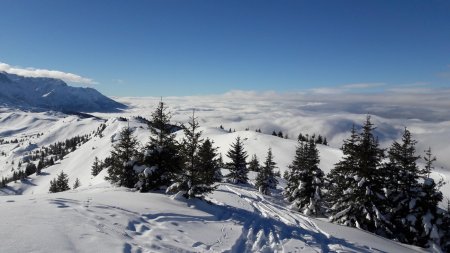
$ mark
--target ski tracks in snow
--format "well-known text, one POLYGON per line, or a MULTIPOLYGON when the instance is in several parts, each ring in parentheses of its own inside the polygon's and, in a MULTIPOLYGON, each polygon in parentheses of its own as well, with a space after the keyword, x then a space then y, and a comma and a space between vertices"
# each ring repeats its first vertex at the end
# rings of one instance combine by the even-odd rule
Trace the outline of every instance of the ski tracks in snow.
POLYGON ((359 246, 338 238, 334 238, 320 230, 312 220, 283 206, 274 203, 267 197, 247 187, 222 183, 210 199, 214 204, 199 200, 178 200, 184 202, 196 212, 190 213, 176 213, 178 212, 145 214, 130 222, 127 228, 133 238, 133 242, 126 245, 124 252, 261 252, 375 252, 368 248, 359 246), (226 204, 221 203, 217 199, 226 199, 226 204))

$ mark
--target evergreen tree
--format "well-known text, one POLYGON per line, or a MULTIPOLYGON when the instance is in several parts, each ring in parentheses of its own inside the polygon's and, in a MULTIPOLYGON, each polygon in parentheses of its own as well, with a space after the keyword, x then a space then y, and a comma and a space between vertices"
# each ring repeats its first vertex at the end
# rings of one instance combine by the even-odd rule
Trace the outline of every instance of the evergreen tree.
POLYGON ((285 190, 285 195, 288 201, 292 202, 293 207, 306 215, 313 215, 315 216, 323 214, 322 193, 324 185, 324 172, 318 167, 320 161, 318 151, 314 139, 311 138, 307 141, 299 141, 299 144, 297 148, 295 157, 286 176, 288 181, 285 190))
POLYGON ((220 182, 222 179, 221 168, 219 165, 219 161, 217 158, 217 148, 213 148, 213 141, 206 139, 200 147, 198 153, 199 166, 199 170, 201 174, 200 177, 200 181, 202 184, 202 190, 206 193, 211 191, 215 188, 212 185, 216 182, 220 182))
POLYGON ((61 171, 61 172, 55 179, 51 180, 50 185, 49 192, 53 193, 60 192, 68 190, 70 190, 69 184, 69 180, 68 175, 61 171))
POLYGON ((149 128, 151 133, 149 142, 146 146, 144 152, 144 159, 143 163, 148 167, 140 175, 140 190, 143 191, 154 190, 170 186, 173 182, 176 175, 180 173, 182 160, 178 152, 179 146, 175 139, 175 135, 173 132, 173 128, 170 124, 171 114, 167 110, 167 106, 161 101, 158 106, 152 114, 152 120, 149 128))
POLYGON ((258 172, 260 169, 260 164, 258 159, 256 155, 257 154, 254 154, 251 159, 249 163, 248 162, 248 167, 249 171, 253 171, 258 172))
POLYGON ((283 134, 282 131, 279 131, 277 135, 278 137, 283 138, 283 134))
POLYGON ((69 184, 69 180, 68 175, 61 171, 62 172, 58 175, 56 183, 58 191, 60 192, 63 191, 70 190, 69 184))
POLYGON ((56 184, 56 179, 54 179, 50 181, 50 186, 49 191, 50 193, 54 193, 58 192, 57 183, 56 184))
POLYGON ((36 171, 38 175, 39 175, 44 167, 44 161, 42 157, 40 158, 42 159, 40 159, 36 168, 36 171))
POLYGON ((181 155, 183 163, 183 167, 181 173, 177 175, 175 184, 177 189, 185 192, 185 197, 192 198, 200 195, 203 193, 200 189, 196 188, 202 183, 200 178, 201 174, 199 163, 198 150, 203 141, 201 137, 202 132, 198 130, 199 126, 197 119, 193 113, 193 114, 188 123, 189 126, 184 129, 185 136, 180 146, 181 150, 181 155))
POLYGON ((73 188, 74 189, 75 189, 81 186, 81 184, 78 178, 77 177, 74 183, 73 188))
POLYGON ((137 147, 138 149, 138 140, 134 137, 132 129, 128 127, 124 127, 119 134, 119 139, 117 143, 113 146, 113 150, 111 152, 111 163, 108 169, 108 175, 105 179, 110 181, 110 182, 119 186, 124 186, 130 188, 134 187, 137 182, 137 175, 133 168, 136 161, 134 160, 138 154, 137 147))
POLYGON ((96 176, 101 172, 103 168, 102 163, 98 158, 99 157, 95 157, 94 162, 92 166, 91 173, 92 176, 96 176))
POLYGON ((422 172, 426 177, 430 177, 429 176, 431 172, 434 168, 432 165, 436 160, 436 157, 432 155, 431 148, 430 146, 426 151, 425 149, 425 154, 424 159, 426 163, 425 166, 424 170, 422 172))
POLYGON ((410 206, 417 197, 419 186, 418 180, 420 175, 420 171, 416 163, 416 162, 420 157, 415 154, 415 146, 417 142, 413 140, 410 132, 405 128, 402 138, 401 143, 396 141, 393 143, 388 151, 388 155, 389 161, 386 163, 384 177, 387 190, 386 194, 388 198, 388 208, 387 213, 392 214, 390 220, 392 224, 393 235, 402 242, 411 242, 415 237, 414 221, 406 219, 410 211, 410 206))
POLYGON ((54 165, 54 161, 53 157, 51 157, 48 164, 50 166, 54 165))
POLYGON ((440 246, 443 252, 450 252, 450 201, 448 198, 447 200, 447 210, 443 212, 442 217, 442 222, 439 227, 440 227, 441 236, 440 241, 440 246))
POLYGON ((30 174, 36 173, 37 169, 34 163, 30 162, 31 163, 28 163, 25 169, 25 171, 26 175, 32 175, 30 174))
POLYGON ((217 161, 217 165, 219 169, 225 168, 225 163, 224 165, 222 153, 219 153, 219 156, 217 161))
POLYGON ((244 149, 243 144, 240 138, 241 137, 237 137, 235 142, 231 144, 231 149, 227 152, 227 156, 231 159, 231 162, 227 163, 227 167, 230 171, 227 176, 229 181, 233 183, 239 184, 240 183, 244 184, 248 182, 248 172, 246 160, 248 156, 244 149))
POLYGON ((443 182, 434 183, 436 182, 428 176, 433 168, 432 163, 436 160, 431 153, 431 149, 425 150, 426 154, 425 158, 426 164, 424 169, 420 169, 415 162, 421 157, 415 154, 415 146, 417 142, 413 140, 410 132, 405 127, 401 143, 395 141, 389 150, 389 161, 386 165, 387 170, 385 178, 387 184, 388 192, 387 190, 389 208, 388 212, 392 214, 392 224, 394 232, 394 237, 401 242, 416 245, 423 247, 433 244, 439 245, 439 225, 441 222, 441 213, 438 209, 438 205, 442 198, 442 194, 439 190, 443 182))
POLYGON ((384 151, 380 149, 378 141, 373 134, 374 127, 370 120, 370 116, 368 116, 361 132, 358 136, 353 126, 351 137, 344 142, 342 149, 344 156, 330 173, 329 177, 330 185, 328 190, 330 207, 329 211, 331 215, 330 220, 344 225, 356 227, 382 235, 390 234, 388 226, 389 221, 384 217, 383 212, 386 202, 383 191, 383 185, 381 173, 381 162, 384 156, 384 151))
POLYGON ((257 175, 256 180, 255 187, 262 193, 266 195, 270 195, 270 191, 271 189, 275 189, 278 182, 275 177, 274 172, 275 167, 276 169, 276 164, 273 160, 273 156, 271 148, 269 148, 267 156, 264 165, 259 171, 257 175))
POLYGON ((316 141, 317 144, 323 144, 323 137, 319 134, 316 141))

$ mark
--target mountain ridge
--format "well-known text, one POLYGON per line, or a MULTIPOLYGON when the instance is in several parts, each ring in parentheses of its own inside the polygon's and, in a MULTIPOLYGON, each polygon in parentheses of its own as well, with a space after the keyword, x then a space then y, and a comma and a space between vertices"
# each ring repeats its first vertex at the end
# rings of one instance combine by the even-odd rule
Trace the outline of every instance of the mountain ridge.
POLYGON ((88 87, 74 87, 70 86, 62 80, 53 78, 33 77, 25 77, 0 71, 0 105, 9 107, 33 109, 46 109, 64 112, 116 112, 126 108, 127 106, 112 99, 105 96, 95 89, 88 87))

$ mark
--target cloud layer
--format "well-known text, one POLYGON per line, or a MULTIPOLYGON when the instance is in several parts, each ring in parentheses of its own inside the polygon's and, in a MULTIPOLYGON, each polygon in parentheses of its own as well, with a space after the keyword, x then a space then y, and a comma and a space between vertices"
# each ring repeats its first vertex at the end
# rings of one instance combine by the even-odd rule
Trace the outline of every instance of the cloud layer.
POLYGON ((71 73, 54 70, 41 69, 31 68, 23 68, 15 66, 10 65, 2 62, 0 62, 0 71, 7 72, 7 73, 19 75, 29 77, 40 77, 53 78, 60 79, 67 82, 85 84, 89 85, 98 84, 93 79, 87 78, 71 73))

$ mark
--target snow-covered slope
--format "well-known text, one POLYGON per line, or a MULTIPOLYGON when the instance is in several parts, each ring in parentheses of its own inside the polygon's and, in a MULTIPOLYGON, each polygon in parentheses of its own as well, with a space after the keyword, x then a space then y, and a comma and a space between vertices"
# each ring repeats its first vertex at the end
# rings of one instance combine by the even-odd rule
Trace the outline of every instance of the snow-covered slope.
POLYGON ((44 194, 16 196, 6 196, 1 198, 0 213, 5 219, 0 225, 0 237, 2 252, 168 252, 364 252, 424 252, 420 249, 399 244, 357 229, 343 227, 307 217, 294 213, 277 203, 277 199, 267 198, 249 188, 236 186, 223 183, 209 198, 212 204, 196 200, 189 201, 156 193, 142 193, 130 192, 119 188, 101 187, 48 195, 44 194))
MULTIPOLYGON (((271 197, 263 196, 250 186, 238 186, 225 183, 219 184, 217 190, 207 197, 209 203, 196 200, 187 201, 177 196, 170 196, 160 193, 140 193, 114 187, 104 180, 105 170, 95 177, 91 176, 91 166, 96 156, 102 159, 109 155, 112 144, 117 140, 118 132, 129 124, 142 145, 148 141, 149 131, 144 123, 131 117, 129 122, 118 120, 117 115, 130 116, 139 111, 143 117, 151 113, 135 107, 121 114, 97 114, 100 118, 81 118, 77 116, 51 112, 32 113, 9 109, 0 111, 0 138, 9 141, 18 139, 17 143, 0 144, 0 176, 11 175, 12 169, 16 170, 21 159, 31 151, 79 135, 90 135, 90 139, 54 165, 44 169, 40 176, 31 175, 28 179, 11 183, 1 191, 0 215, 7 218, 0 226, 0 246, 3 252, 243 252, 247 251, 266 252, 423 252, 424 250, 394 242, 357 229, 331 224, 324 220, 310 218, 289 210, 280 193, 281 188, 271 197), (78 177, 82 186, 76 190, 48 195, 49 183, 61 170, 69 175, 71 186, 78 177), (107 125, 101 135, 92 135, 102 123, 107 125)), ((226 152, 237 136, 241 137, 249 156, 256 154, 261 161, 266 157, 267 149, 271 147, 279 170, 284 173, 293 158, 297 142, 292 139, 286 139, 250 130, 246 132, 237 126, 246 126, 245 117, 235 122, 236 132, 229 133, 219 128, 220 120, 213 122, 199 111, 203 137, 212 139, 227 162, 226 152)), ((327 173, 343 154, 336 146, 318 145, 321 159, 320 167, 327 173)), ((174 118, 181 123, 189 113, 177 106, 174 118)), ((442 170, 432 176, 443 176, 448 181, 449 172, 442 170)), ((444 194, 449 197, 449 188, 443 188, 444 194)), ((280 188, 286 183, 280 178, 280 188)), ((183 134, 179 132, 176 137, 181 139, 183 134)), ((251 172, 250 177, 254 180, 255 174, 251 172)), ((423 126, 414 130, 420 132, 423 126)))
POLYGON ((71 87, 61 80, 49 78, 45 78, 25 77, 3 72, 0 72, 0 105, 11 107, 26 108, 48 109, 69 112, 113 112, 126 107, 122 104, 117 102, 103 95, 96 90, 92 88, 71 87))

